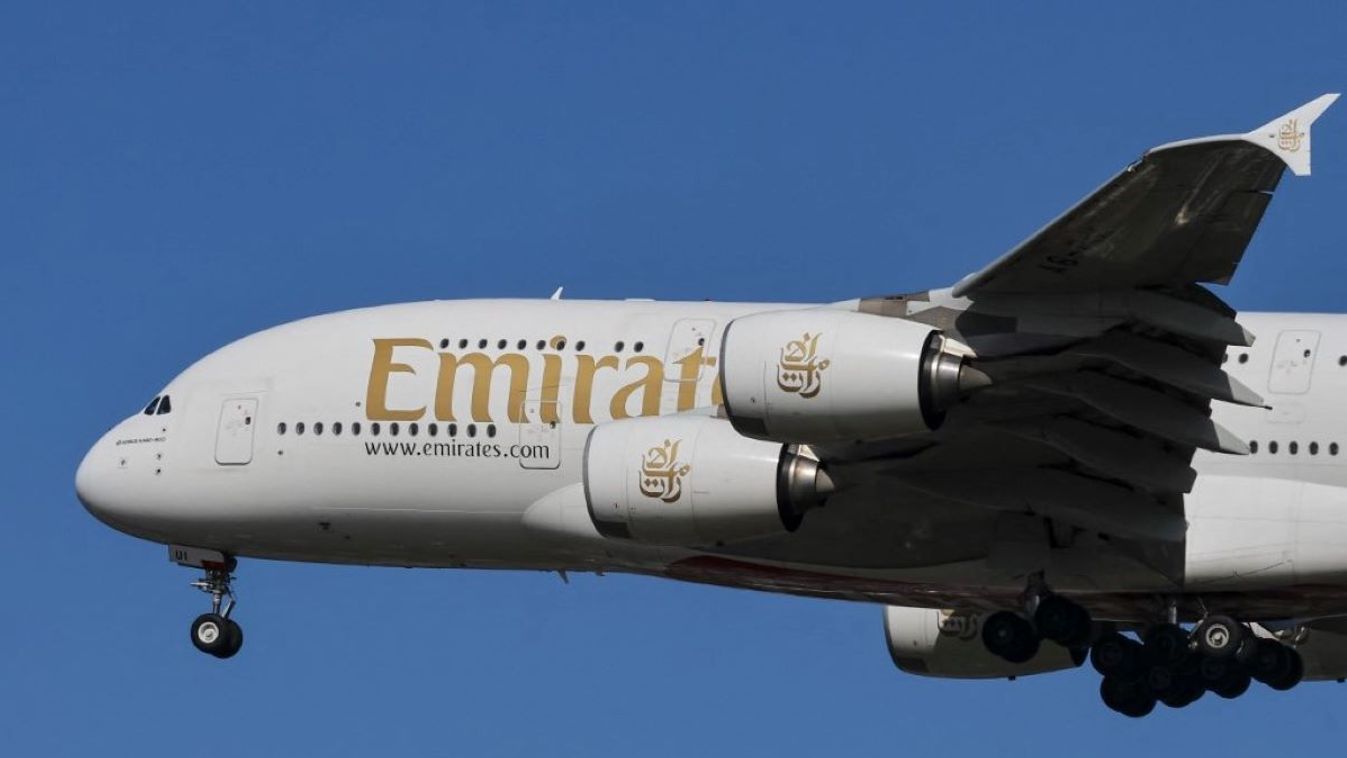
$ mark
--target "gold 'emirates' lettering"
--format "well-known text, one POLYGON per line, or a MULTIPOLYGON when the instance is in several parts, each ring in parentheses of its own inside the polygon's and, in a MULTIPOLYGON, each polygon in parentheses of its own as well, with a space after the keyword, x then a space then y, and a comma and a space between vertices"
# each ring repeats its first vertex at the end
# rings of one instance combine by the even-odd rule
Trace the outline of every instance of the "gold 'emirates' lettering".
MULTIPOLYGON (((499 369, 509 373, 506 415, 510 423, 527 423, 526 399, 536 398, 540 423, 557 423, 564 408, 560 395, 567 382, 563 364, 565 356, 558 353, 542 353, 541 386, 531 387, 529 381, 532 364, 528 356, 516 352, 504 353, 494 358, 478 351, 464 355, 436 351, 428 340, 419 338, 375 339, 365 404, 366 416, 370 421, 415 421, 424 417, 428 407, 397 409, 388 408, 388 387, 393 374, 418 375, 412 364, 395 361, 395 351, 402 348, 401 361, 410 360, 407 350, 425 350, 422 361, 436 360, 433 415, 439 421, 459 421, 455 408, 455 389, 461 380, 471 382, 468 394, 470 420, 490 423, 493 385, 499 369), (471 369, 466 377, 462 369, 471 369)), ((694 408, 705 368, 714 368, 718 362, 700 347, 674 362, 679 367, 675 376, 667 376, 665 363, 652 355, 631 355, 624 360, 616 355, 574 354, 571 417, 575 423, 594 424, 594 383, 606 370, 617 373, 622 383, 607 400, 607 417, 614 419, 658 415, 666 385, 676 393, 676 409, 682 411, 694 408)), ((715 405, 723 402, 723 392, 717 375, 710 385, 710 402, 715 405)))
POLYGON ((415 374, 415 370, 407 364, 393 362, 393 352, 396 347, 413 347, 433 349, 429 340, 414 338, 401 339, 374 339, 375 348, 368 382, 365 406, 368 418, 372 420, 411 421, 421 418, 425 411, 425 406, 412 410, 391 410, 386 407, 388 382, 391 374, 398 373, 406 373, 415 374))

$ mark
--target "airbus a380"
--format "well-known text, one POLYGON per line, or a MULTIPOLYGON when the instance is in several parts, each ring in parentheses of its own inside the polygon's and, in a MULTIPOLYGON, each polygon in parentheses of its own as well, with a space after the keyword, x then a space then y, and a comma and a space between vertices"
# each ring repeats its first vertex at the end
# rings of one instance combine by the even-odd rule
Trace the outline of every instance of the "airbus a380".
POLYGON ((245 337, 199 360, 91 447, 76 474, 77 497, 94 516, 120 531, 168 545, 170 560, 199 569, 212 606, 191 625, 191 641, 200 651, 227 659, 243 644, 230 585, 239 557, 372 565, 635 573, 751 589, 881 604, 891 659, 904 671, 936 677, 1017 677, 1092 663, 1106 705, 1128 716, 1246 692, 1254 681, 1281 691, 1307 680, 1347 678, 1347 322, 1343 315, 1238 313, 1203 284, 1229 282, 1285 170, 1309 174, 1312 123, 1338 96, 1329 93, 1248 133, 1185 140, 1154 148, 1023 243, 953 287, 825 304, 535 300, 470 300, 389 305, 308 318, 245 337))

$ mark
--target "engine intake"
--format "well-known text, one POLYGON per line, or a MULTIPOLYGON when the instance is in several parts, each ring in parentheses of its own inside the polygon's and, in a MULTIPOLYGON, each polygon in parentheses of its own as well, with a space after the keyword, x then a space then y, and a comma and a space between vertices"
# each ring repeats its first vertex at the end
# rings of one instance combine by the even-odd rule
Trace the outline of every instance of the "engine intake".
POLYGON ((942 333, 918 322, 828 308, 759 313, 732 320, 724 332, 719 363, 726 413, 735 429, 746 436, 783 442, 812 443, 886 439, 933 430, 942 423, 945 410, 959 398, 964 359, 949 350, 942 333))
POLYGON ((583 466, 586 504, 596 529, 604 536, 660 545, 707 546, 781 534, 797 530, 806 511, 821 504, 833 490, 833 482, 818 461, 800 447, 742 437, 727 420, 705 416, 671 416, 625 419, 595 426, 587 441, 583 466))

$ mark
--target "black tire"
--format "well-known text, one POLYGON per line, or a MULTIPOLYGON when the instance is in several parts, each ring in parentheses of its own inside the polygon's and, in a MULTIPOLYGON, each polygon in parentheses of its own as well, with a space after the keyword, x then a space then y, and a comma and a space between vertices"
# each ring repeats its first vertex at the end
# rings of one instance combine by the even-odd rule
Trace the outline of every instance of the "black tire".
POLYGON ((1039 639, 1029 622, 1017 614, 1007 611, 1000 611, 989 616, 983 624, 982 637, 985 647, 993 654, 1011 663, 1025 663, 1035 656, 1039 649, 1039 639))
POLYGON ((1287 674, 1291 667, 1290 658, 1286 653, 1287 648, 1276 640, 1265 638, 1258 638, 1253 643, 1252 650, 1246 662, 1247 667, 1254 679, 1267 684, 1287 674))
POLYGON ((1215 686, 1210 688, 1215 694, 1225 699, 1234 699, 1245 693, 1250 686, 1252 679, 1248 672, 1241 667, 1237 666, 1231 668, 1224 679, 1215 686))
POLYGON ((1110 677, 1106 677, 1101 680, 1100 689, 1101 698, 1107 707, 1114 711, 1133 718, 1143 717, 1153 710, 1157 701, 1155 696, 1140 681, 1126 681, 1110 677))
POLYGON ((1183 708, 1195 702, 1205 694, 1206 688, 1202 682, 1195 673, 1184 673, 1179 678, 1175 686, 1162 696, 1157 699, 1169 708, 1183 708))
POLYGON ((1189 653, 1189 636, 1181 627, 1174 624, 1160 624, 1149 629, 1144 638, 1144 651, 1146 659, 1151 663, 1169 666, 1178 665, 1189 653))
POLYGON ((1034 615, 1034 624, 1041 636, 1065 647, 1075 646, 1088 642, 1091 620, 1087 611, 1077 604, 1063 597, 1056 595, 1048 595, 1040 599, 1034 615))
POLYGON ((1138 676, 1142 646, 1137 642, 1114 631, 1100 638, 1090 650, 1090 661, 1096 671, 1106 677, 1113 677, 1123 680, 1133 680, 1138 676))
POLYGON ((225 647, 214 654, 217 658, 226 659, 232 657, 240 651, 243 643, 243 632, 240 625, 232 619, 225 619, 227 641, 225 647))
POLYGON ((1213 615, 1207 617, 1194 628, 1192 637, 1199 652, 1212 658, 1234 658, 1249 633, 1244 626, 1228 616, 1213 615))
POLYGON ((1196 673, 1205 688, 1215 691, 1239 665, 1233 658, 1226 657, 1222 658, 1204 656, 1199 656, 1196 673))
POLYGON ((192 644, 201 652, 217 656, 228 647, 230 635, 228 621, 218 614, 209 613, 198 616, 192 623, 190 633, 192 644))
POLYGON ((1287 646, 1282 645, 1286 658, 1286 668, 1275 678, 1266 682, 1272 689, 1280 691, 1290 690, 1302 681, 1304 673, 1303 659, 1297 651, 1287 646))

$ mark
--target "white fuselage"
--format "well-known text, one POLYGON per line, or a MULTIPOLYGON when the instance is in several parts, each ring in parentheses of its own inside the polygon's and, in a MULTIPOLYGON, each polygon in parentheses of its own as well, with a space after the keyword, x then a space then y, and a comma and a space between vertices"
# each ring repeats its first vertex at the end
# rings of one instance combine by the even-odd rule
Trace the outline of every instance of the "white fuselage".
MULTIPOLYGON (((720 401, 716 365, 723 327, 740 314, 798 306, 701 302, 481 300, 406 304, 358 310, 301 320, 244 338, 204 358, 172 381, 160 394, 172 399, 169 413, 137 414, 118 424, 90 451, 76 479, 81 498, 97 516, 119 529, 156 541, 207 547, 237 555, 294 560, 408 566, 631 571, 770 590, 927 606, 1015 590, 1024 582, 996 561, 996 514, 868 489, 810 515, 799 532, 712 552, 652 547, 601 537, 589 521, 580 486, 586 436, 596 423, 627 416, 710 412, 720 401)), ((1225 369, 1265 397, 1272 410, 1212 404, 1219 423, 1258 447, 1250 457, 1198 453, 1192 464, 1200 476, 1184 505, 1189 524, 1180 586, 1118 552, 1084 547, 1053 550, 1052 580, 1061 589, 1084 594, 1243 593, 1255 615, 1287 616, 1332 608, 1347 612, 1347 392, 1347 316, 1243 313, 1240 321, 1260 338, 1254 348, 1231 348, 1225 369)))

